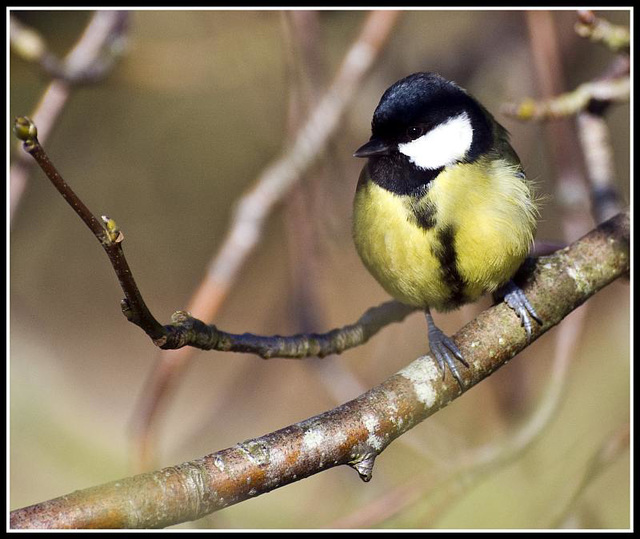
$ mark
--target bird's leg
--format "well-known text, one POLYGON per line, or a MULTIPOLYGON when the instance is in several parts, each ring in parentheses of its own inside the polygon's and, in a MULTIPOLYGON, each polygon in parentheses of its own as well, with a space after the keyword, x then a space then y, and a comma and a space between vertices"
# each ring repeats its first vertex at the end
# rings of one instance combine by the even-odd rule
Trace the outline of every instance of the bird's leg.
POLYGON ((498 301, 502 299, 513 309, 520 319, 521 323, 524 327, 527 334, 527 338, 530 339, 532 332, 532 318, 542 325, 542 321, 520 287, 510 280, 494 293, 494 299, 498 301))
POLYGON ((425 309, 425 314, 428 326, 428 330, 429 342, 431 351, 435 357, 443 374, 443 380, 446 372, 445 366, 445 362, 448 367, 460 386, 464 389, 464 383, 458 371, 455 360, 456 358, 467 367, 469 366, 463 357, 460 351, 451 338, 447 336, 436 326, 429 309, 425 309))

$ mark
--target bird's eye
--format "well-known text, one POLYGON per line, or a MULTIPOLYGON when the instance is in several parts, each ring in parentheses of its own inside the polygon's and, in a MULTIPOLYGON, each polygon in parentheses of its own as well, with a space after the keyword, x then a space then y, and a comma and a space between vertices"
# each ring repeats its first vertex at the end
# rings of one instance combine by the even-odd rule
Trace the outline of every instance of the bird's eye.
POLYGON ((418 138, 423 135, 424 131, 424 128, 420 126, 410 126, 407 130, 407 135, 410 139, 414 140, 418 138))

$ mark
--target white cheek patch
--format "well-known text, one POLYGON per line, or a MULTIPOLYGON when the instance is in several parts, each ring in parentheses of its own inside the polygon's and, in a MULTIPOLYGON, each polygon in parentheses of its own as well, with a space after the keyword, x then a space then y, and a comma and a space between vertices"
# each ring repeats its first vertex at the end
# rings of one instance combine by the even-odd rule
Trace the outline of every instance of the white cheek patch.
POLYGON ((398 145, 399 151, 408 157, 411 162, 420 168, 433 170, 450 165, 464 158, 472 144, 473 131, 468 113, 464 112, 439 125, 424 135, 412 141, 398 145))

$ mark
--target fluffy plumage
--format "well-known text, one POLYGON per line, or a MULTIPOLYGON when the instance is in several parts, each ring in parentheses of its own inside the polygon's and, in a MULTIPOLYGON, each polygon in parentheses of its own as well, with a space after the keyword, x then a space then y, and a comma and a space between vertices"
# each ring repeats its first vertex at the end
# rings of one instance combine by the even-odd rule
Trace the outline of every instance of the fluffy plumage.
POLYGON ((424 308, 427 315, 431 347, 442 367, 446 362, 456 378, 462 383, 451 354, 465 362, 455 344, 436 327, 429 312, 430 307, 445 312, 508 284, 508 304, 515 308, 529 334, 531 326, 528 316, 538 317, 522 292, 510 280, 526 257, 532 244, 538 214, 531 186, 509 141, 508 133, 480 103, 455 84, 433 73, 416 73, 392 85, 383 95, 372 119, 372 138, 353 155, 368 158, 359 180, 354 202, 353 235, 358 252, 369 271, 392 296, 405 303, 424 308))
POLYGON ((524 180, 518 167, 501 159, 485 158, 473 164, 460 163, 441 172, 422 196, 396 194, 371 181, 367 167, 363 171, 354 202, 353 236, 357 249, 365 265, 388 293, 405 303, 444 311, 478 299, 482 294, 494 291, 512 277, 527 255, 533 240, 537 215, 529 184, 524 180), (431 208, 431 226, 419 223, 416 213, 425 208, 431 208))

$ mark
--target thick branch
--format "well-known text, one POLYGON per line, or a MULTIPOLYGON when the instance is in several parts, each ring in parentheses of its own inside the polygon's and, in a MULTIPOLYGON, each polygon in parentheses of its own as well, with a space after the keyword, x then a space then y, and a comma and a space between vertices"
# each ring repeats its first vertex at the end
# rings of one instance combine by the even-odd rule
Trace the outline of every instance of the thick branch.
MULTIPOLYGON (((258 438, 240 443, 232 447, 180 465, 98 486, 11 512, 11 528, 36 528, 125 527, 136 528, 163 527, 200 518, 215 511, 339 465, 348 464, 356 469, 364 480, 370 480, 375 458, 395 439, 443 407, 462 394, 458 384, 450 377, 443 381, 435 362, 429 355, 418 359, 382 383, 355 399, 325 413, 258 438)), ((625 212, 604 223, 577 242, 551 256, 539 258, 529 277, 525 291, 545 323, 534 329, 533 340, 547 331, 599 290, 629 270, 629 213, 625 212)), ((471 366, 463 372, 467 389, 484 379, 527 346, 526 338, 517 318, 504 303, 482 313, 458 332, 454 339, 471 366)))

